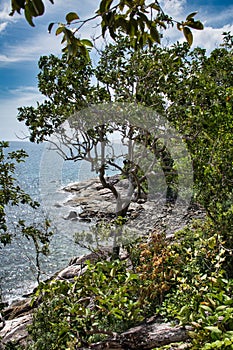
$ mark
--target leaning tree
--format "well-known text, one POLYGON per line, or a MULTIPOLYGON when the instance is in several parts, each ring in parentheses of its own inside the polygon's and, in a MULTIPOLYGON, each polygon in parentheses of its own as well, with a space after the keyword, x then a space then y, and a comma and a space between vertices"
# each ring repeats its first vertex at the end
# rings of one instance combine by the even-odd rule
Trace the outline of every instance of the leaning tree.
MULTIPOLYGON (((150 186, 157 187, 162 186, 155 179, 160 166, 167 186, 165 204, 171 203, 175 204, 178 192, 178 171, 168 145, 171 134, 166 121, 162 115, 163 108, 161 96, 157 99, 160 106, 159 111, 146 108, 138 103, 137 80, 135 89, 133 89, 134 79, 130 80, 121 81, 124 75, 120 71, 118 86, 110 85, 105 79, 115 80, 107 69, 103 78, 104 70, 103 62, 106 54, 110 55, 108 61, 110 67, 114 64, 116 54, 111 54, 111 50, 107 47, 101 57, 99 66, 95 69, 82 58, 77 58, 68 64, 65 55, 60 59, 53 56, 40 58, 39 65, 41 71, 38 77, 40 90, 48 98, 36 107, 24 107, 19 109, 19 121, 24 120, 29 127, 31 141, 38 142, 45 140, 53 134, 52 142, 65 160, 84 160, 90 162, 93 170, 97 173, 103 187, 111 191, 116 202, 115 217, 125 218, 131 201, 136 201, 147 197, 150 186), (114 168, 120 175, 128 180, 128 187, 124 194, 120 193, 116 185, 109 179, 106 171, 108 167, 114 168), (124 150, 117 154, 111 144, 111 138, 117 134, 124 146, 124 150), (121 93, 124 89, 132 92, 123 104, 121 93), (92 84, 93 76, 97 79, 97 84, 92 84)), ((126 62, 122 59, 120 64, 123 70, 126 62)), ((126 57, 129 53, 123 49, 122 56, 126 57)), ((122 43, 120 41, 116 50, 121 50, 122 43)), ((133 51, 128 45, 131 55, 133 51)), ((123 38, 123 44, 126 48, 125 42, 123 38)))

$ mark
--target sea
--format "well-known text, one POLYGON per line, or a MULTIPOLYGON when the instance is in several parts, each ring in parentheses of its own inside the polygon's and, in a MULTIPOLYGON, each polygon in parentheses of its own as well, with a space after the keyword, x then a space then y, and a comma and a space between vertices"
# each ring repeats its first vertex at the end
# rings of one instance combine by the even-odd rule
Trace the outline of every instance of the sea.
MULTIPOLYGON (((24 220, 29 225, 33 225, 39 228, 47 218, 50 220, 52 229, 54 233, 51 239, 50 246, 50 252, 48 256, 40 256, 41 272, 42 270, 41 278, 45 280, 49 278, 56 272, 67 266, 71 258, 87 253, 85 249, 80 247, 75 241, 75 233, 90 229, 90 224, 78 221, 65 220, 70 211, 75 209, 63 204, 73 195, 63 190, 65 186, 71 183, 75 183, 98 176, 91 168, 90 163, 83 161, 64 161, 60 154, 49 143, 41 144, 36 144, 28 142, 18 141, 10 142, 8 151, 24 149, 28 155, 24 162, 17 164, 14 177, 17 184, 35 200, 40 203, 39 209, 35 210, 26 205, 12 206, 7 208, 7 217, 8 225, 14 234, 14 238, 10 244, 0 248, 0 294, 2 301, 10 303, 21 298, 24 295, 30 293, 37 284, 36 280, 37 272, 34 246, 32 241, 27 239, 21 235, 17 228, 17 223, 19 219, 24 220)), ((109 170, 109 175, 114 175, 117 171, 109 170)))

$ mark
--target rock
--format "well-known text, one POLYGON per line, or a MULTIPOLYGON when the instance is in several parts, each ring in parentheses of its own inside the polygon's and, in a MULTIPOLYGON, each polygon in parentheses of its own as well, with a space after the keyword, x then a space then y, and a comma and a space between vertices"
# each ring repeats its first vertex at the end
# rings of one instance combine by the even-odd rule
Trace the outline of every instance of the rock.
MULTIPOLYGON (((150 232, 154 229, 164 230, 169 237, 174 234, 175 231, 179 230, 185 226, 194 218, 203 219, 205 215, 204 210, 197 204, 193 204, 187 207, 187 203, 180 203, 177 205, 167 205, 166 200, 163 196, 155 195, 156 198, 140 199, 135 202, 131 201, 127 215, 127 222, 124 226, 125 230, 133 230, 139 233, 138 235, 151 233, 150 232)), ((78 217, 90 223, 104 221, 111 222, 116 216, 116 200, 109 189, 104 189, 98 178, 94 178, 77 184, 73 184, 65 188, 66 191, 75 193, 74 197, 68 200, 65 204, 74 207, 79 206, 82 210, 78 217)), ((119 180, 119 174, 115 177, 107 179, 113 183, 114 183, 117 190, 123 198, 126 198, 128 183, 128 179, 119 180)))
POLYGON ((17 301, 13 303, 8 307, 3 310, 3 316, 5 319, 6 320, 11 320, 19 316, 23 316, 29 313, 32 309, 31 303, 31 299, 30 298, 26 298, 19 301, 17 301))
POLYGON ((86 210, 83 211, 83 212, 79 214, 79 217, 83 219, 92 218, 96 217, 98 213, 98 211, 86 210))
POLYGON ((1 343, 0 344, 0 349, 5 349, 5 345, 9 342, 15 342, 20 345, 22 346, 26 344, 26 342, 28 335, 27 326, 32 323, 32 316, 33 315, 30 314, 22 316, 15 318, 11 320, 7 320, 5 326, 0 332, 1 343))
POLYGON ((72 265, 67 267, 58 273, 57 278, 57 279, 66 280, 70 280, 77 276, 79 276, 85 272, 86 268, 85 266, 77 265, 72 265))
POLYGON ((91 223, 93 221, 89 218, 82 218, 78 220, 81 222, 91 223))
POLYGON ((65 218, 63 219, 68 220, 73 220, 77 219, 77 212, 75 211, 70 211, 69 215, 65 218))
MULTIPOLYGON (((147 234, 155 229, 166 232, 168 238, 173 236, 174 232, 180 229, 186 225, 194 218, 203 219, 205 215, 204 210, 197 204, 190 205, 189 208, 176 208, 176 206, 165 206, 163 199, 157 199, 130 203, 130 207, 128 211, 127 222, 124 226, 125 229, 140 234, 147 234)), ((107 341, 91 345, 88 349, 139 349, 143 350, 150 349, 174 342, 182 341, 186 341, 188 338, 186 329, 182 327, 173 327, 168 324, 159 323, 155 320, 153 324, 147 323, 131 329, 124 333, 111 338, 107 341)), ((76 207, 81 207, 83 211, 79 215, 75 210, 71 210, 65 220, 84 220, 89 222, 94 221, 98 223, 103 220, 110 222, 115 218, 115 206, 116 202, 110 191, 103 189, 98 179, 93 179, 77 184, 73 184, 65 188, 65 191, 75 193, 74 198, 68 201, 67 204, 76 207)), ((2 337, 0 345, 0 349, 4 349, 7 341, 16 341, 23 345, 27 337, 26 326, 32 322, 32 312, 31 299, 27 298, 6 308, 2 313, 3 318, 0 318, 0 337, 2 337)), ((110 259, 110 254, 111 248, 109 247, 102 251, 90 253, 90 254, 72 259, 67 267, 55 275, 50 281, 56 279, 72 281, 75 276, 79 276, 86 271, 86 259, 94 263, 102 259, 110 259)), ((118 190, 123 197, 127 188, 125 180, 120 181, 119 178, 114 180, 118 190)), ((127 259, 127 253, 124 253, 120 258, 127 259)), ((39 301, 32 306, 35 307, 39 304, 39 301)))
POLYGON ((0 312, 0 330, 2 330, 5 326, 5 319, 0 312))
POLYGON ((59 203, 55 203, 54 206, 57 208, 61 208, 63 206, 59 203))
POLYGON ((74 278, 75 277, 79 276, 85 272, 86 268, 86 261, 88 260, 92 263, 94 263, 102 259, 106 259, 109 257, 110 249, 108 248, 104 248, 106 249, 97 252, 93 252, 86 255, 81 255, 83 256, 79 257, 72 258, 68 266, 57 274, 56 279, 66 280, 70 280, 74 278))

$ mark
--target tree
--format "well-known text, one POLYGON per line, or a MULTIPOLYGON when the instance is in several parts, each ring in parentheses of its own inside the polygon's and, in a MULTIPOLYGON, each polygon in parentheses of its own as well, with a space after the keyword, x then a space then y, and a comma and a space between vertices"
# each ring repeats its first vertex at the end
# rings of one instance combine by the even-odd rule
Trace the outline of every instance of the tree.
MULTIPOLYGON (((205 51, 199 48, 190 51, 187 44, 181 45, 177 44, 170 48, 153 47, 137 51, 131 48, 129 41, 123 38, 118 40, 117 44, 109 44, 102 53, 97 68, 92 70, 97 80, 97 84, 91 86, 90 82, 86 104, 107 101, 135 103, 143 106, 147 106, 157 111, 159 115, 166 116, 176 129, 182 134, 192 158, 194 170, 195 186, 195 197, 205 208, 208 214, 216 224, 216 228, 223 235, 228 248, 232 247, 232 235, 230 227, 232 227, 232 167, 232 154, 226 150, 232 145, 232 54, 231 37, 229 33, 225 33, 223 46, 216 49, 207 57, 205 51)), ((49 101, 36 109, 28 108, 21 108, 19 114, 19 120, 25 120, 31 129, 34 140, 40 140, 46 135, 52 134, 53 126, 46 127, 46 122, 53 124, 54 117, 60 124, 63 119, 59 115, 59 110, 49 116, 40 112, 49 101)), ((42 87, 41 80, 47 94, 45 79, 50 80, 50 70, 45 63, 39 76, 39 87, 42 87)), ((144 141, 149 147, 150 134, 145 139, 142 130, 138 131, 144 141)), ((170 182, 176 183, 174 169, 170 166, 171 176, 170 182)), ((60 97, 58 85, 54 84, 54 94, 60 97)), ((69 91, 68 83, 63 86, 64 91, 69 91)), ((79 109, 78 103, 75 108, 79 109)), ((62 103, 66 102, 61 98, 62 103)), ((51 57, 51 62, 55 59, 51 57)), ((69 84, 73 84, 71 79, 69 84)), ((135 137, 134 133, 131 138, 135 137)), ((67 113, 67 117, 71 114, 67 113)))
MULTIPOLYGON (((63 50, 68 53, 68 58, 80 55, 89 60, 89 55, 88 51, 93 45, 91 41, 86 39, 81 39, 75 35, 79 35, 79 30, 87 23, 96 19, 100 19, 102 35, 104 37, 107 30, 114 41, 118 37, 119 33, 124 33, 130 40, 130 44, 134 49, 141 48, 147 45, 150 47, 155 43, 160 43, 162 35, 161 28, 166 30, 167 26, 176 24, 178 29, 183 32, 188 44, 191 45, 193 40, 191 29, 203 30, 203 24, 198 20, 193 20, 197 12, 193 12, 186 17, 185 21, 178 22, 164 12, 158 1, 154 1, 149 4, 144 0, 122 0, 115 2, 112 0, 101 0, 98 8, 93 16, 87 19, 80 19, 79 15, 75 12, 67 13, 65 19, 65 23, 57 23, 56 35, 63 35, 62 42, 67 44, 63 50), (73 29, 70 28, 74 23, 77 27, 73 29)), ((45 8, 43 0, 25 0, 19 1, 15 0, 11 0, 12 12, 9 14, 13 16, 15 12, 19 13, 23 10, 27 22, 32 26, 34 26, 33 18, 44 15, 45 8)), ((55 24, 53 21, 47 28, 50 33, 55 24)), ((52 4, 55 2, 50 0, 52 4)))
POLYGON ((232 167, 232 153, 227 151, 232 145, 232 36, 225 32, 222 46, 214 50, 207 56, 205 50, 198 48, 191 51, 186 44, 163 49, 158 47, 138 52, 133 52, 126 43, 122 42, 117 46, 110 44, 103 54, 97 69, 98 79, 109 89, 113 89, 117 100, 132 100, 158 110, 160 114, 165 115, 168 119, 182 134, 193 160, 194 173, 196 189, 196 198, 205 208, 208 214, 216 224, 218 229, 225 237, 229 247, 232 247, 232 233, 228 232, 232 225, 232 167))
MULTIPOLYGON (((123 103, 119 91, 131 89, 130 84, 135 82, 128 82, 126 76, 119 72, 118 87, 111 85, 114 92, 110 93, 109 88, 101 74, 107 79, 109 72, 102 64, 106 57, 106 52, 104 51, 97 69, 92 68, 90 64, 81 58, 75 58, 71 63, 67 63, 65 54, 61 60, 53 56, 40 58, 39 65, 41 71, 38 76, 39 82, 39 88, 48 98, 43 104, 38 104, 37 108, 25 107, 19 109, 19 120, 25 120, 31 132, 31 140, 38 142, 42 141, 55 132, 58 140, 53 139, 53 143, 65 160, 85 160, 90 162, 94 171, 98 174, 103 187, 111 191, 116 201, 116 216, 125 218, 131 201, 136 201, 142 198, 146 199, 148 190, 146 179, 151 178, 151 174, 158 171, 158 162, 163 170, 167 187, 166 202, 174 204, 177 198, 178 172, 173 159, 163 135, 167 122, 153 110, 144 109, 136 104, 132 104, 137 98, 137 93, 133 92, 129 98, 125 100, 129 105, 123 103), (117 169, 123 177, 129 179, 128 188, 124 196, 118 192, 116 187, 106 175, 106 169, 109 167, 117 169), (116 155, 110 145, 110 138, 114 133, 118 133, 127 149, 124 153, 116 155), (99 80, 96 85, 91 84, 93 76, 99 80), (62 124, 66 117, 68 124, 62 124), (123 75, 126 80, 121 82, 123 75), (122 103, 112 103, 117 100, 122 103), (117 161, 121 156, 122 162, 117 161), (67 132, 66 127, 70 127, 67 132)), ((108 60, 110 66, 115 60, 115 55, 111 55, 108 60)), ((125 61, 122 59, 120 66, 125 68, 125 61)), ((131 54, 134 50, 129 48, 131 54)), ((114 75, 112 81, 116 80, 114 75)))

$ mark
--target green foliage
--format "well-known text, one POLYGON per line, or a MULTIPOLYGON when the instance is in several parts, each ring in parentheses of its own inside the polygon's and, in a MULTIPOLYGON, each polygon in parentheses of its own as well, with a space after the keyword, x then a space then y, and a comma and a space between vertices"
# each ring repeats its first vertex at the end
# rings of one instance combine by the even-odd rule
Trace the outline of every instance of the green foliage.
MULTIPOLYGON (((193 161, 195 189, 194 199, 202 204, 207 214, 206 222, 194 222, 192 226, 181 231, 170 244, 161 234, 154 234, 148 242, 142 242, 131 251, 135 273, 129 272, 123 262, 101 262, 94 266, 89 264, 85 274, 72 283, 56 282, 41 288, 42 304, 35 316, 31 334, 34 344, 31 349, 60 349, 69 347, 73 349, 78 345, 98 339, 96 334, 101 334, 100 338, 105 337, 105 332, 120 331, 137 322, 144 316, 158 312, 165 318, 178 320, 182 323, 191 325, 194 329, 190 334, 192 341, 191 349, 232 349, 232 267, 233 229, 232 184, 233 111, 232 36, 226 32, 222 47, 215 49, 207 58, 205 50, 197 48, 190 52, 188 44, 174 46, 166 49, 156 47, 135 52, 131 47, 131 41, 121 38, 116 45, 108 45, 102 54, 97 69, 86 74, 87 65, 78 63, 76 73, 84 90, 83 96, 91 101, 111 101, 110 89, 114 91, 114 99, 148 106, 167 118, 183 136, 193 161), (90 88, 90 80, 93 71, 99 83, 96 87, 90 88)), ((79 96, 77 87, 72 80, 66 80, 66 73, 72 78, 73 71, 62 61, 57 61, 57 69, 53 70, 51 63, 56 60, 44 58, 43 71, 40 77, 41 87, 51 100, 35 109, 20 109, 20 120, 26 120, 31 129, 33 140, 43 140, 44 136, 52 134, 56 126, 60 124, 75 110, 85 106, 86 101, 79 96), (64 83, 60 91, 57 77, 64 83), (68 103, 64 105, 63 95, 68 96, 68 103), (60 103, 59 109, 55 106, 60 103)), ((194 14, 190 14, 184 23, 179 24, 190 44, 192 39, 188 27, 196 26, 199 30, 201 25, 193 21, 194 14)), ((102 1, 101 10, 104 16, 112 2, 102 1)), ((118 25, 128 30, 126 23, 122 17, 118 17, 118 25)), ((106 17, 107 28, 117 17, 106 17)), ((98 139, 98 130, 93 128, 91 132, 94 139, 98 139)), ((139 132, 141 139, 145 136, 139 132)))
POLYGON ((222 247, 221 235, 215 231, 212 221, 201 222, 197 221, 190 227, 179 232, 172 241, 167 240, 163 234, 153 233, 148 241, 135 243, 134 247, 128 247, 131 264, 121 261, 100 261, 93 265, 88 263, 84 273, 72 282, 60 281, 54 281, 48 284, 42 284, 36 295, 35 300, 39 297, 41 305, 35 314, 30 333, 33 341, 30 349, 61 349, 69 347, 74 350, 76 346, 87 346, 92 342, 103 339, 107 336, 113 336, 113 332, 121 332, 137 323, 150 315, 159 314, 165 319, 177 320, 185 325, 189 324, 193 329, 190 333, 191 349, 214 349, 215 346, 227 350, 231 348, 233 322, 232 317, 232 280, 226 280, 223 268, 226 255, 226 250, 222 247))
POLYGON ((224 268, 227 252, 223 247, 221 238, 221 234, 216 232, 213 223, 208 221, 205 223, 195 222, 191 228, 179 232, 175 238, 176 240, 170 247, 173 257, 175 254, 180 257, 174 285, 165 296, 163 304, 157 310, 163 317, 171 319, 177 319, 184 325, 189 325, 194 329, 190 331, 191 345, 191 349, 232 349, 233 322, 232 317, 232 303, 233 283, 232 279, 226 279, 224 268))
MULTIPOLYGON (((214 223, 217 231, 222 233, 225 248, 232 249, 233 234, 232 195, 232 152, 228 152, 233 148, 233 119, 232 103, 233 93, 232 86, 233 82, 232 67, 232 37, 229 33, 225 33, 222 46, 216 49, 207 57, 205 50, 198 48, 190 51, 187 44, 164 48, 154 47, 149 50, 145 48, 136 52, 131 48, 129 40, 125 38, 117 39, 117 44, 107 45, 100 58, 98 65, 95 70, 82 59, 78 58, 71 64, 67 64, 65 55, 61 60, 54 57, 47 58, 43 57, 40 62, 39 86, 42 91, 49 99, 37 107, 25 107, 20 109, 19 120, 25 120, 31 131, 31 140, 36 141, 42 141, 47 135, 51 135, 61 123, 74 112, 92 103, 108 102, 112 100, 147 106, 161 115, 166 117, 181 134, 186 144, 193 163, 195 192, 194 197, 205 209, 208 215, 214 223), (92 85, 91 81, 93 74, 99 83, 95 86, 92 85)), ((130 135, 141 142, 147 147, 154 147, 153 151, 159 160, 162 169, 171 169, 164 172, 167 184, 175 198, 179 181, 186 180, 179 178, 168 154, 160 154, 156 148, 158 144, 141 130, 137 130, 138 134, 130 135)), ((96 142, 99 136, 98 130, 93 128, 92 133, 88 135, 87 139, 96 142)), ((105 134, 116 129, 108 124, 104 130, 105 134)), ((231 274, 231 257, 227 262, 231 274)), ((186 20, 192 21, 193 13, 186 20)))
MULTIPOLYGON (((12 10, 10 14, 12 17, 16 11, 18 13, 20 14, 22 9, 24 10, 24 14, 27 21, 31 26, 34 26, 33 19, 34 17, 41 16, 44 14, 45 8, 44 4, 42 0, 20 0, 22 1, 16 0, 11 0, 11 4, 12 10)), ((49 0, 53 5, 53 0, 49 0)))
MULTIPOLYGON (((90 60, 89 53, 89 49, 94 45, 88 40, 82 40, 76 35, 85 24, 98 18, 100 18, 101 23, 102 37, 105 36, 106 31, 108 31, 112 39, 116 39, 121 32, 129 38, 130 46, 136 49, 147 46, 151 47, 154 43, 159 43, 162 36, 161 29, 167 29, 167 26, 174 25, 175 20, 171 17, 164 13, 158 1, 149 4, 144 0, 132 0, 134 1, 122 0, 115 2, 112 0, 101 0, 98 8, 94 16, 84 20, 80 19, 78 14, 74 12, 67 13, 65 17, 65 23, 57 23, 56 35, 63 35, 61 43, 66 45, 62 51, 68 54, 68 59, 79 56, 88 61, 90 60), (78 26, 74 29, 69 29, 71 24, 75 24, 78 26)), ((34 26, 33 18, 44 15, 45 8, 43 0, 11 0, 12 10, 10 14, 12 17, 16 11, 19 15, 23 9, 25 18, 30 25, 34 26)), ((191 46, 192 42, 192 33, 190 28, 199 30, 203 30, 203 24, 199 21, 195 21, 194 16, 198 13, 195 12, 188 15, 184 22, 177 23, 177 28, 183 31, 187 41, 191 46)), ((49 34, 56 23, 51 22, 48 27, 49 34)), ((49 1, 54 4, 53 0, 49 1)))
POLYGON ((19 220, 17 225, 17 229, 23 234, 22 235, 33 242, 35 249, 35 256, 36 260, 37 274, 36 278, 38 283, 40 282, 41 272, 40 259, 40 255, 48 256, 49 252, 49 248, 50 238, 53 234, 53 231, 50 230, 50 223, 47 219, 39 225, 26 225, 24 220, 19 220))
POLYGON ((207 293, 199 305, 197 313, 195 316, 195 321, 190 323, 194 327, 194 331, 190 332, 190 335, 192 339, 193 349, 201 349, 205 350, 216 349, 230 350, 233 346, 233 280, 228 280, 221 278, 216 278, 212 283, 211 291, 207 293))
POLYGON ((30 334, 33 340, 33 345, 29 346, 30 349, 74 349, 78 346, 85 345, 90 342, 105 338, 115 332, 119 332, 123 330, 142 319, 142 313, 138 299, 139 281, 138 275, 128 272, 125 263, 117 260, 112 262, 100 261, 94 265, 88 263, 85 273, 76 279, 72 283, 64 281, 54 281, 48 284, 42 284, 37 294, 41 303, 37 312, 34 316, 33 326, 30 329, 30 334))
POLYGON ((224 233, 225 247, 232 249, 233 222, 232 207, 232 151, 233 134, 232 87, 233 82, 232 67, 233 60, 232 53, 232 36, 225 32, 222 46, 214 50, 208 57, 205 51, 199 48, 190 51, 187 44, 181 45, 177 44, 170 48, 163 49, 158 47, 147 50, 135 52, 131 49, 127 40, 120 40, 118 45, 109 45, 103 53, 96 71, 97 78, 109 88, 114 90, 116 100, 133 101, 147 106, 154 109, 158 114, 164 115, 181 134, 187 145, 193 164, 195 188, 194 199, 203 205, 208 215, 216 225, 216 230, 224 233))
POLYGON ((65 120, 77 110, 86 107, 90 100, 94 102, 93 94, 94 88, 90 84, 92 73, 92 66, 82 58, 77 58, 68 64, 66 60, 67 56, 63 56, 61 60, 53 55, 49 56, 42 56, 38 63, 40 71, 38 78, 38 86, 41 93, 45 95, 48 99, 42 103, 38 104, 36 108, 32 107, 25 107, 19 108, 19 113, 18 117, 19 121, 25 121, 25 124, 28 126, 31 133, 30 141, 35 142, 41 142, 46 136, 50 136, 65 120))
POLYGON ((4 245, 10 243, 12 238, 12 234, 8 230, 6 219, 6 215, 5 208, 7 205, 12 206, 17 206, 20 204, 25 204, 29 205, 33 208, 38 208, 39 204, 31 199, 29 195, 28 195, 18 186, 14 177, 15 167, 17 163, 23 162, 27 155, 24 150, 20 150, 6 153, 9 146, 7 142, 0 141, 0 146, 0 242, 4 245))

